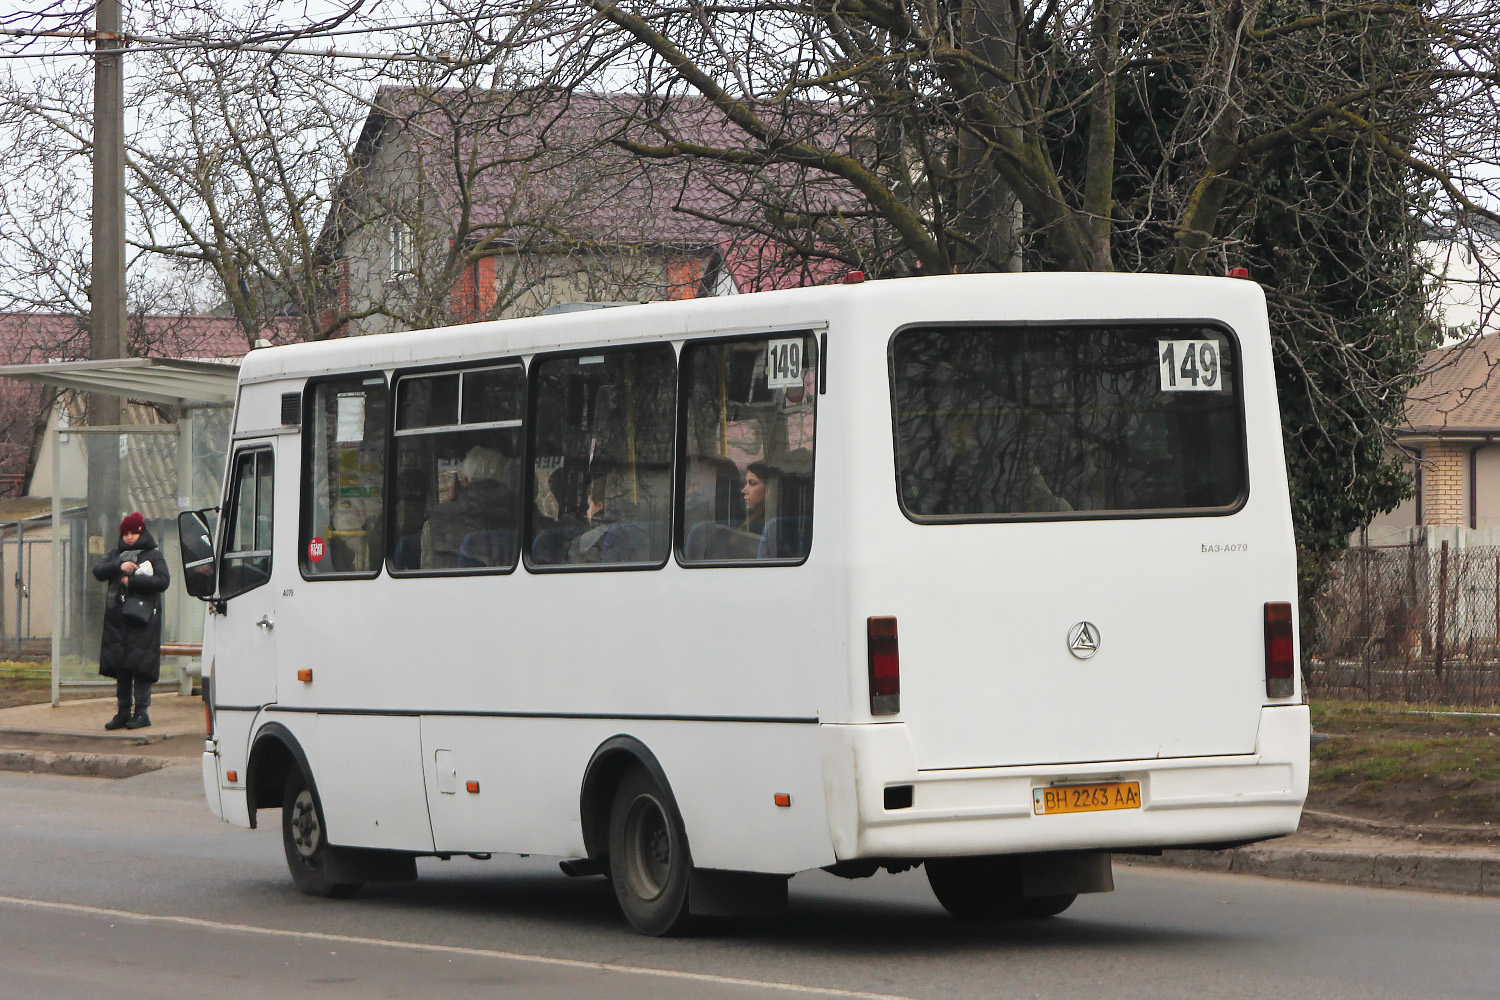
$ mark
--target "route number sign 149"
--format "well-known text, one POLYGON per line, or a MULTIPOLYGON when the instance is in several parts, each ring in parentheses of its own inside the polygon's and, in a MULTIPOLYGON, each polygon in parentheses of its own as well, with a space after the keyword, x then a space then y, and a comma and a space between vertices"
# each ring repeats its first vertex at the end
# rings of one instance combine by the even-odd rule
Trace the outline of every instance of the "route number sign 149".
POLYGON ((1224 388, 1221 363, 1222 347, 1218 340, 1160 340, 1158 344, 1158 362, 1161 392, 1218 391, 1224 388))

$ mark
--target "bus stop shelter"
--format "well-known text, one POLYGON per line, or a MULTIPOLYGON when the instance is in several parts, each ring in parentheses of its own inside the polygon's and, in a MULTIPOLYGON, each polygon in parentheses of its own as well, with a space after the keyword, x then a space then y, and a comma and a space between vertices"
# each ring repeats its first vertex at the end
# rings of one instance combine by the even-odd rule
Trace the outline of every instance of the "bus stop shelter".
POLYGON ((116 395, 128 401, 126 422, 112 426, 73 426, 67 418, 70 396, 60 392, 32 481, 45 477, 51 493, 51 671, 53 704, 60 702, 62 689, 113 684, 97 676, 105 588, 93 579, 91 568, 116 543, 118 522, 125 512, 141 510, 169 563, 173 579, 163 601, 163 682, 173 678, 184 693, 190 690, 202 637, 203 606, 182 588, 175 524, 177 512, 218 504, 239 363, 165 358, 122 359, 0 366, 0 375, 75 392, 116 395))

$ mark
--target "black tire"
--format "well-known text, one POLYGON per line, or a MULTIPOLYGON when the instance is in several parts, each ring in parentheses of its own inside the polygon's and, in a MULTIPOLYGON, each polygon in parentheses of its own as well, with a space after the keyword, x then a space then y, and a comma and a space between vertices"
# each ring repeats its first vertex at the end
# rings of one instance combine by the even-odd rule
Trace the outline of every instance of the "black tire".
POLYGON ((325 835, 326 827, 320 801, 299 768, 294 766, 289 773, 283 798, 282 825, 284 848, 288 868, 297 887, 307 895, 328 898, 347 898, 356 894, 363 885, 359 882, 335 882, 327 879, 326 866, 330 852, 337 849, 328 846, 325 835))
POLYGON ((625 773, 614 794, 609 823, 609 853, 611 880, 621 909, 634 930, 654 937, 680 934, 689 929, 688 894, 691 860, 686 835, 675 801, 643 768, 635 767, 625 773))
POLYGON ((1072 893, 1058 895, 1025 899, 1022 904, 1018 915, 1023 919, 1043 919, 1052 917, 1061 913, 1071 906, 1076 899, 1078 894, 1072 893))
POLYGON ((928 860, 925 865, 929 883, 940 904, 953 916, 962 920, 1008 920, 1022 916, 1026 902, 1021 893, 1021 868, 1013 859, 997 856, 973 858, 945 858, 928 860))

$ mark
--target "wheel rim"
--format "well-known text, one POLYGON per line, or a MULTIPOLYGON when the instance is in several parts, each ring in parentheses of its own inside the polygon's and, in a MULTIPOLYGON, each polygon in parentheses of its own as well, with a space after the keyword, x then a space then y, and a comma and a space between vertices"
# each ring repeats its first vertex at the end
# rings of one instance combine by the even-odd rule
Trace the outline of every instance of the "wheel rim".
POLYGON ((672 840, 669 825, 663 808, 658 800, 648 795, 641 795, 632 802, 627 813, 624 827, 626 854, 626 873, 633 892, 643 900, 652 900, 662 894, 670 877, 672 865, 672 840))
POLYGON ((311 791, 303 788, 294 801, 289 827, 295 849, 304 861, 311 861, 321 845, 321 829, 311 791))

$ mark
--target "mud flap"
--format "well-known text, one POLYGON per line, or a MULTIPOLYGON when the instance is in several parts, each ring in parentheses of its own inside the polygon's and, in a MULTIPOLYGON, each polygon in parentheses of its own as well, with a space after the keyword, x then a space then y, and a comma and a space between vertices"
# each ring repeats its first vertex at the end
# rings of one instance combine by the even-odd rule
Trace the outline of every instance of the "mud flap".
POLYGON ((1024 898, 1041 898, 1075 894, 1096 893, 1113 891, 1111 853, 1077 851, 1040 854, 1026 857, 1021 870, 1021 891, 1024 898))
POLYGON ((785 912, 788 904, 788 876, 716 869, 693 868, 690 874, 688 902, 690 914, 702 916, 774 916, 785 912))
POLYGON ((417 876, 414 854, 400 851, 364 848, 335 847, 330 844, 325 850, 324 871, 328 881, 335 883, 350 883, 415 880, 417 876))

